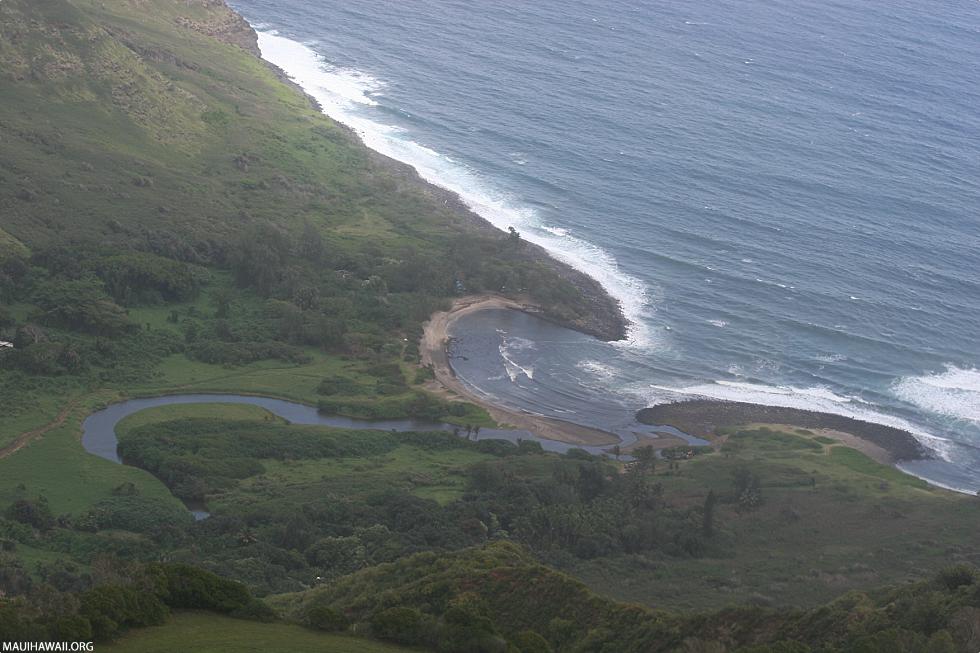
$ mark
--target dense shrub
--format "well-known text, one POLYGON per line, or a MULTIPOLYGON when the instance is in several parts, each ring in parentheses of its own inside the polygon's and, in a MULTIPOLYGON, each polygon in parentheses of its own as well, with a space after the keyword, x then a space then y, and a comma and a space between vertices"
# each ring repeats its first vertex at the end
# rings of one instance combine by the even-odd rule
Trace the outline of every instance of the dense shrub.
POLYGON ((137 252, 104 257, 94 261, 93 267, 105 284, 107 292, 118 302, 124 304, 156 304, 165 302, 186 301, 194 298, 209 276, 204 269, 182 262, 172 260, 149 253, 137 252))
POLYGON ((45 324, 62 327, 102 336, 116 336, 138 327, 130 322, 124 310, 107 296, 100 281, 90 278, 73 280, 52 279, 39 284, 33 289, 32 298, 40 310, 38 317, 39 321, 45 324))
POLYGON ((229 365, 235 366, 266 359, 274 359, 297 364, 309 363, 312 358, 301 348, 275 341, 257 342, 234 342, 206 341, 192 343, 186 348, 187 355, 191 358, 205 363, 229 365))
POLYGON ((18 499, 11 504, 7 511, 6 516, 15 521, 26 524, 43 531, 48 530, 54 526, 54 519, 45 497, 41 496, 34 500, 18 499))
POLYGON ((330 632, 338 632, 345 631, 349 628, 350 624, 349 620, 341 613, 326 606, 316 606, 311 608, 307 611, 304 623, 309 627, 319 630, 330 632))
POLYGON ((163 624, 169 612, 165 604, 154 594, 132 586, 104 585, 90 590, 82 594, 79 614, 91 624, 91 634, 97 640, 104 641, 114 638, 123 628, 163 624))
POLYGON ((96 529, 118 529, 141 533, 162 534, 166 529, 188 524, 192 519, 183 506, 160 500, 132 495, 123 495, 105 499, 97 503, 84 518, 85 523, 96 529))
POLYGON ((428 640, 432 627, 432 620, 417 609, 406 607, 397 607, 379 611, 373 615, 370 622, 373 635, 380 639, 394 642, 399 644, 411 646, 423 644, 428 640))
POLYGON ((240 583, 222 578, 212 573, 185 564, 151 564, 146 570, 155 583, 156 592, 167 605, 176 609, 200 609, 228 613, 250 609, 254 600, 245 586, 240 583))

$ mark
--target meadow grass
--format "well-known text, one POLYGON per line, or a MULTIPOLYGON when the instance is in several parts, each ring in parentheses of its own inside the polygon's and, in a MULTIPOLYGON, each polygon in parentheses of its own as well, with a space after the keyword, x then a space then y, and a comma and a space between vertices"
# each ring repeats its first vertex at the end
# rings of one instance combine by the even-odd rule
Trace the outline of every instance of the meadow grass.
POLYGON ((717 541, 734 543, 730 557, 713 557, 710 549, 703 559, 622 557, 574 564, 570 570, 597 591, 618 599, 658 606, 691 609, 719 607, 748 600, 770 605, 815 605, 855 588, 866 588, 910 581, 955 563, 980 564, 980 553, 976 548, 976 525, 980 519, 980 499, 933 487, 890 466, 879 464, 858 451, 841 445, 828 446, 826 437, 757 430, 728 439, 737 446, 681 462, 675 471, 660 462, 656 474, 668 501, 700 505, 711 488, 723 499, 717 509, 717 541), (745 468, 759 478, 762 503, 754 509, 741 507, 731 496, 735 470, 745 468))
POLYGON ((80 442, 82 421, 86 415, 108 403, 119 399, 118 393, 106 391, 85 395, 71 412, 63 425, 44 434, 16 453, 1 461, 0 505, 6 505, 18 498, 35 498, 41 494, 47 498, 54 514, 81 514, 103 499, 110 498, 113 489, 125 483, 134 483, 142 496, 177 505, 182 505, 161 482, 143 470, 111 462, 85 452, 80 442))
POLYGON ((70 401, 71 397, 46 393, 41 393, 32 396, 28 406, 23 406, 13 414, 0 416, 0 448, 12 443, 19 435, 43 427, 53 421, 64 406, 66 401, 70 401))
POLYGON ((124 418, 116 425, 116 432, 118 437, 123 437, 134 429, 154 423, 186 418, 205 418, 227 420, 266 421, 274 421, 285 423, 282 419, 262 407, 246 404, 233 404, 216 402, 204 404, 180 404, 154 407, 145 409, 124 418))
POLYGON ((365 457, 290 461, 262 460, 266 472, 244 481, 234 491, 221 495, 209 505, 217 511, 233 507, 237 503, 249 504, 254 501, 269 498, 275 488, 298 487, 308 483, 315 492, 332 491, 345 496, 362 497, 372 494, 382 487, 402 490, 422 498, 433 500, 442 505, 460 497, 466 488, 466 467, 494 457, 469 449, 431 450, 405 444, 385 454, 365 457))
MULTIPOLYGON (((233 506, 239 502, 247 503, 261 496, 268 496, 269 488, 293 486, 329 480, 331 485, 347 494, 369 494, 383 486, 403 488, 412 494, 444 505, 461 496, 466 486, 465 470, 468 466, 494 457, 471 449, 428 449, 404 444, 385 454, 348 458, 327 458, 311 460, 261 460, 266 472, 242 482, 236 490, 222 495, 209 504, 213 512, 233 506)), ((241 421, 285 421, 259 406, 236 404, 210 403, 206 404, 183 404, 150 408, 124 418, 117 426, 117 434, 121 437, 135 429, 149 424, 187 418, 204 418, 241 421)), ((328 430, 328 427, 297 427, 328 430)))
POLYGON ((201 653, 391 653, 414 650, 344 635, 321 633, 298 626, 279 623, 262 623, 239 620, 208 613, 185 612, 176 614, 163 626, 145 628, 132 631, 112 644, 99 645, 97 650, 113 653, 178 653, 186 651, 201 653))

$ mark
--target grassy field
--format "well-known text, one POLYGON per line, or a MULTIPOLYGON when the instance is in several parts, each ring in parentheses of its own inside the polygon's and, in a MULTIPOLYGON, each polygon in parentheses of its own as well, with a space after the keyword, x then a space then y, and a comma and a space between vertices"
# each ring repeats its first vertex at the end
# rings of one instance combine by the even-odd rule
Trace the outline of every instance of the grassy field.
POLYGON ((702 504, 709 488, 722 497, 731 493, 735 470, 744 469, 758 476, 761 503, 752 509, 723 501, 718 507, 719 538, 734 544, 732 557, 692 559, 616 558, 573 565, 572 572, 598 591, 615 598, 653 605, 695 609, 717 607, 748 600, 765 605, 815 605, 855 588, 866 588, 909 581, 956 563, 980 564, 976 541, 980 510, 979 499, 936 488, 823 436, 756 430, 731 436, 720 452, 681 461, 676 471, 661 462, 656 473, 668 501, 702 504))
MULTIPOLYGON (((661 460, 654 474, 668 503, 699 506, 710 488, 723 498, 731 493, 735 470, 745 469, 758 477, 760 504, 749 509, 723 500, 718 507, 715 549, 727 552, 720 557, 709 552, 702 558, 623 556, 574 561, 562 566, 600 593, 622 600, 673 608, 716 607, 749 600, 764 604, 814 605, 854 588, 866 588, 906 581, 954 563, 980 563, 974 540, 980 512, 980 500, 935 488, 825 437, 759 430, 732 435, 719 452, 680 461, 674 470, 661 460)), ((234 514, 261 504, 274 511, 327 496, 365 497, 383 487, 446 505, 461 496, 467 484, 466 468, 492 456, 468 449, 426 449, 405 445, 384 453, 360 457, 261 461, 265 471, 212 498, 208 507, 217 514, 234 514)), ((44 494, 56 513, 82 514, 124 483, 134 483, 142 496, 180 504, 160 481, 142 470, 113 464, 82 452, 78 438, 80 419, 89 410, 114 397, 104 392, 81 403, 65 423, 4 462, 4 483, 0 485, 0 502, 44 494)), ((129 417, 120 424, 121 434, 148 424, 189 417, 281 422, 262 409, 244 405, 208 404, 152 408, 129 417)), ((513 460, 511 465, 533 475, 534 457, 513 460)))
POLYGON ((188 612, 174 615, 166 625, 132 631, 113 644, 97 646, 97 650, 113 653, 306 653, 393 653, 415 650, 349 636, 320 633, 298 626, 275 623, 259 623, 239 620, 212 614, 188 612))
POLYGON ((113 463, 85 452, 80 443, 81 423, 86 415, 107 403, 118 400, 118 393, 105 391, 84 395, 69 414, 64 424, 46 433, 18 452, 0 461, 0 504, 7 505, 15 499, 43 495, 47 498, 54 514, 81 514, 101 500, 110 497, 113 489, 125 483, 134 483, 142 496, 181 506, 165 486, 151 475, 139 469, 113 463))
MULTIPOLYGON (((350 495, 367 494, 381 487, 398 488, 419 497, 445 504, 460 496, 465 489, 465 468, 492 456, 467 449, 430 450, 414 446, 401 446, 388 453, 352 458, 326 458, 315 460, 261 460, 266 472, 242 482, 235 492, 223 495, 210 504, 212 511, 220 512, 240 504, 247 505, 270 497, 271 488, 299 487, 305 484, 316 484, 316 492, 333 491, 350 495)), ((122 436, 141 426, 183 418, 204 418, 285 423, 279 418, 257 406, 215 403, 166 406, 147 409, 125 418, 117 427, 117 433, 122 436)), ((296 427, 317 431, 319 427, 296 427)))
POLYGON ((120 421, 116 427, 116 433, 120 438, 134 429, 149 424, 183 418, 212 418, 226 420, 244 420, 285 422, 265 409, 258 406, 242 404, 207 403, 209 404, 182 404, 152 407, 133 414, 120 421))
MULTIPOLYGON (((977 499, 935 488, 892 467, 882 465, 824 435, 759 429, 732 434, 718 451, 675 462, 659 461, 653 479, 662 485, 664 501, 671 506, 702 506, 709 489, 722 498, 716 510, 717 529, 703 556, 694 558, 653 553, 556 562, 600 593, 622 600, 678 609, 712 608, 748 601, 766 605, 816 605, 849 590, 905 582, 955 563, 980 563, 974 541, 980 505, 977 499), (740 469, 757 478, 759 502, 742 506, 733 495, 733 478, 740 469)), ((381 453, 352 457, 288 460, 261 460, 264 471, 211 498, 209 506, 217 514, 244 514, 255 508, 274 512, 292 504, 313 504, 327 496, 346 501, 366 501, 381 487, 448 505, 467 490, 468 468, 493 456, 468 449, 432 450, 406 445, 381 453)), ((128 419, 123 428, 176 418, 213 415, 231 419, 269 419, 262 411, 237 406, 177 406, 140 413, 128 419)), ((550 476, 548 457, 529 456, 508 459, 505 473, 521 478, 550 476)))
POLYGON ((288 461, 263 461, 265 473, 243 482, 233 495, 227 495, 211 504, 216 509, 229 508, 239 503, 250 504, 268 497, 272 488, 315 484, 316 492, 335 492, 350 496, 362 496, 374 492, 380 487, 402 490, 420 498, 431 499, 442 505, 460 497, 466 486, 465 468, 491 456, 468 450, 428 450, 412 446, 402 446, 386 454, 348 459, 331 459, 288 461))

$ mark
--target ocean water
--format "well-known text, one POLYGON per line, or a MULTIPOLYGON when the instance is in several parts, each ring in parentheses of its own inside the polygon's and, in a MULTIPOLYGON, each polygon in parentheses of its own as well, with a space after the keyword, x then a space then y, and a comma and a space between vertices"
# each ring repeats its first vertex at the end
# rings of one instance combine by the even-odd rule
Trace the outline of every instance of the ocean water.
POLYGON ((498 312, 471 315, 457 324, 457 369, 471 387, 514 406, 598 426, 632 428, 617 417, 649 404, 698 396, 823 410, 909 428, 938 453, 938 460, 907 465, 908 470, 955 489, 980 491, 980 4, 972 0, 940 0, 935 3, 791 0, 609 3, 594 0, 478 3, 459 0, 359 0, 236 0, 233 4, 260 32, 260 49, 320 101, 326 113, 356 129, 369 146, 415 166, 425 178, 456 191, 478 212, 500 228, 510 227, 597 278, 621 302, 632 324, 628 341, 608 345, 532 319, 498 312))

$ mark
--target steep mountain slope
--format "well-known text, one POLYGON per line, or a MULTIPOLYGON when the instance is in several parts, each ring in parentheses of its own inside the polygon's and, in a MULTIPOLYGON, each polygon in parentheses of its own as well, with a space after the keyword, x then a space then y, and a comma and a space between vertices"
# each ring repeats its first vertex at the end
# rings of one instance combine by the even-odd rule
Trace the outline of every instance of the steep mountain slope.
POLYGON ((170 258, 211 265, 225 265, 243 230, 269 225, 297 240, 309 228, 326 238, 332 268, 362 267, 361 279, 376 273, 439 296, 454 292, 456 279, 468 290, 525 291, 547 307, 554 318, 610 339, 622 334, 622 320, 615 305, 591 279, 553 261, 532 245, 512 242, 461 206, 456 198, 421 181, 411 170, 367 150, 347 130, 326 118, 277 71, 258 58, 254 31, 222 2, 211 0, 108 0, 8 0, 0 4, 0 204, 3 228, 32 248, 69 243, 148 251, 170 258))

